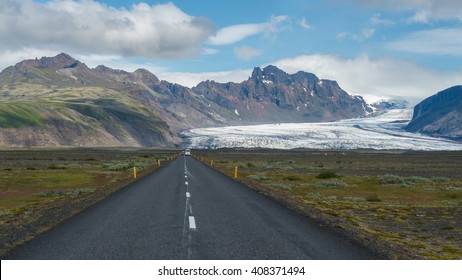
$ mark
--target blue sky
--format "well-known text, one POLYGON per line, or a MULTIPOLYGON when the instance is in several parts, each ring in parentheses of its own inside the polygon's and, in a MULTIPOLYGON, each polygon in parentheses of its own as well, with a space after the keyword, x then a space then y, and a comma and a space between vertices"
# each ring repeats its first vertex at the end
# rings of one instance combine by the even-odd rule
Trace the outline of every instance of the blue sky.
POLYGON ((0 65, 2 69, 23 59, 54 55, 64 51, 92 67, 99 64, 131 71, 137 68, 146 68, 163 79, 189 86, 206 79, 238 82, 247 78, 255 66, 275 65, 290 73, 302 70, 314 73, 321 78, 337 80, 341 86, 350 93, 372 96, 400 96, 408 98, 423 98, 455 84, 462 84, 462 1, 444 0, 289 0, 222 1, 200 0, 146 1, 72 0, 0 0, 0 41, 5 42, 0 45, 0 65))

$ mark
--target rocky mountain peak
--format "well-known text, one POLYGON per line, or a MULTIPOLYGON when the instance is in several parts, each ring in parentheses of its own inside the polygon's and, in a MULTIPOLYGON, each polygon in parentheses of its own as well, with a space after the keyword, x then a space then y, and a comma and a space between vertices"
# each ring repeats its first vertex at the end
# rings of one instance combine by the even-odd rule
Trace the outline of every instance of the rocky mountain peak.
POLYGON ((301 83, 305 83, 314 84, 320 82, 320 80, 315 74, 309 73, 302 71, 300 71, 292 75, 293 79, 298 82, 301 83))
POLYGON ((94 67, 94 71, 101 74, 127 74, 129 73, 123 70, 115 69, 102 65, 98 65, 95 69, 94 67))
POLYGON ((73 58, 69 55, 65 53, 61 53, 53 57, 42 57, 40 60, 40 64, 46 67, 53 68, 51 69, 57 70, 67 68, 74 68, 81 64, 82 63, 73 58))
POLYGON ((255 67, 250 78, 240 83, 230 83, 202 82, 192 89, 195 93, 224 108, 233 111, 238 118, 240 122, 247 121, 248 123, 276 121, 293 122, 328 121, 364 116, 372 111, 362 98, 354 98, 341 89, 337 82, 328 80, 321 80, 313 74, 300 71, 295 74, 289 74, 274 66, 270 65, 263 68, 255 67))
POLYGON ((272 65, 269 65, 263 68, 263 73, 266 75, 288 75, 287 73, 277 67, 272 65))
POLYGON ((263 76, 263 72, 261 68, 259 67, 255 67, 252 72, 251 79, 258 79, 262 77, 263 76))
POLYGON ((35 59, 25 60, 16 64, 15 68, 21 72, 24 73, 28 72, 31 68, 37 67, 44 68, 48 68, 56 70, 67 68, 75 68, 83 63, 76 60, 69 55, 64 53, 62 53, 52 57, 43 57, 39 59, 35 59))
POLYGON ((149 71, 145 69, 137 69, 132 75, 136 81, 137 80, 138 80, 143 82, 147 84, 152 84, 150 85, 158 84, 160 81, 157 76, 156 76, 149 71))
POLYGON ((275 66, 269 65, 262 69, 259 67, 255 67, 252 73, 251 79, 255 81, 269 81, 278 83, 279 82, 283 82, 290 78, 290 75, 275 66))

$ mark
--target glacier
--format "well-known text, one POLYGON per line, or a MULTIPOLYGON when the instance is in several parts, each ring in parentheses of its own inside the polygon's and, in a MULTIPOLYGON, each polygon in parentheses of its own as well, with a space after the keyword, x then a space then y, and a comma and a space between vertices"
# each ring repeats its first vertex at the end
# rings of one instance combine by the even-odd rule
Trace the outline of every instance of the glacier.
POLYGON ((338 150, 361 149, 388 150, 423 150, 427 151, 450 150, 462 150, 462 143, 442 138, 437 138, 415 133, 407 132, 403 129, 412 117, 412 109, 396 109, 377 116, 343 120, 335 122, 313 123, 289 123, 203 128, 198 128, 183 132, 183 137, 187 138, 191 148, 256 148, 289 149, 303 148, 308 149, 334 149, 338 150))

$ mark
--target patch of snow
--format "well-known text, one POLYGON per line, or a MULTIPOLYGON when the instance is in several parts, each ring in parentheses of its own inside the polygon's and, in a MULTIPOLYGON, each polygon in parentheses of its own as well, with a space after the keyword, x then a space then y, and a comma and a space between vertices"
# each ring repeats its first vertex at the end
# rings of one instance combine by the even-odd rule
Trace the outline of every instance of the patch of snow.
POLYGON ((247 105, 247 110, 250 110, 248 103, 247 105))
POLYGON ((365 94, 361 95, 360 96, 367 102, 365 103, 372 104, 377 103, 383 101, 388 101, 393 98, 386 96, 380 96, 365 94))
POLYGON ((300 111, 300 107, 298 105, 296 109, 298 110, 296 111, 300 111))
POLYGON ((314 92, 313 89, 310 93, 311 96, 314 97, 314 92))
POLYGON ((262 79, 263 83, 268 84, 273 84, 273 82, 269 80, 263 80, 262 79))
POLYGON ((322 86, 323 85, 323 81, 321 79, 318 83, 319 86, 322 86))
POLYGON ((235 109, 234 113, 239 116, 240 115, 237 109, 235 109))
POLYGON ((382 114, 372 118, 366 118, 364 119, 365 121, 370 120, 374 120, 387 121, 392 122, 398 120, 405 120, 410 121, 412 118, 413 114, 413 110, 412 108, 409 108, 405 109, 395 109, 389 110, 386 112, 382 114))
POLYGON ((406 124, 403 120, 409 120, 412 113, 411 109, 395 109, 379 116, 345 120, 327 123, 295 123, 246 126, 237 126, 216 128, 194 129, 184 133, 190 140, 193 148, 205 148, 240 147, 255 148, 259 147, 283 149, 303 148, 318 149, 347 149, 406 150, 462 150, 462 143, 441 138, 437 138, 415 133, 406 132, 403 128, 406 124))

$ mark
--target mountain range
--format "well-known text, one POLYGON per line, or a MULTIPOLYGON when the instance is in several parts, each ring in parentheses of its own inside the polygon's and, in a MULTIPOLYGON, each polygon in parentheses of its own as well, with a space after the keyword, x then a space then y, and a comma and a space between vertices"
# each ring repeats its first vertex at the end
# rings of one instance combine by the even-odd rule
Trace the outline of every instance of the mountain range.
POLYGON ((242 83, 220 83, 205 81, 192 88, 160 80, 147 70, 139 69, 132 73, 101 66, 92 69, 64 52, 54 57, 26 60, 4 69, 0 74, 0 146, 52 146, 56 145, 83 146, 148 146, 171 145, 182 141, 177 136, 180 131, 191 128, 202 127, 278 122, 332 121, 347 118, 364 116, 372 110, 361 97, 348 95, 333 81, 318 79, 315 75, 303 72, 290 75, 275 67, 255 68, 250 78, 242 83))
POLYGON ((256 67, 248 79, 240 83, 219 83, 207 80, 191 88, 159 79, 147 70, 141 69, 131 72, 113 69, 102 65, 92 69, 65 53, 53 57, 25 60, 3 70, 0 74, 0 146, 162 146, 179 145, 182 141, 180 132, 193 128, 287 122, 322 122, 361 117, 381 109, 386 109, 397 104, 382 102, 372 106, 361 97, 348 94, 335 81, 320 79, 313 74, 300 71, 294 74, 289 74, 274 66, 256 67))

